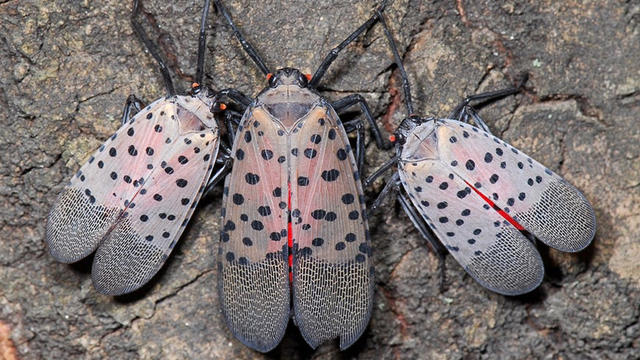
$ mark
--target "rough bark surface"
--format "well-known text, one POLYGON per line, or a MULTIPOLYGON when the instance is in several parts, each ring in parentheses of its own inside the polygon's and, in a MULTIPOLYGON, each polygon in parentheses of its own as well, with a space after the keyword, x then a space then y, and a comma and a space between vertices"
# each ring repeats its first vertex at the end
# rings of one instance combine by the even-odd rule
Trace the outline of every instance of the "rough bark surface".
MULTIPOLYGON (((90 283, 91 258, 72 265, 57 264, 48 254, 44 241, 46 216, 59 191, 88 155, 117 128, 124 100, 132 92, 148 102, 165 94, 161 78, 151 57, 133 35, 129 22, 130 3, 121 1, 74 1, 0 0, 0 235, 0 359, 145 358, 236 358, 330 359, 593 358, 624 359, 640 357, 640 2, 611 0, 595 2, 517 1, 441 1, 395 0, 387 13, 409 73, 418 113, 445 116, 463 96, 514 84, 522 73, 530 74, 525 93, 499 102, 481 112, 494 133, 530 154, 581 189, 597 210, 598 230, 594 243, 580 254, 564 254, 541 246, 548 273, 541 287, 527 296, 507 297, 491 293, 473 281, 451 257, 447 257, 446 290, 440 293, 438 263, 403 212, 390 201, 370 221, 375 250, 376 294, 373 316, 366 332, 354 346, 342 353, 334 342, 311 351, 292 324, 282 344, 269 355, 256 354, 234 339, 221 319, 216 292, 215 254, 218 240, 220 192, 204 200, 172 256, 151 283, 133 294, 116 298, 98 294, 90 283)), ((375 3, 334 0, 319 2, 225 1, 240 27, 271 67, 294 66, 311 73, 328 51, 370 16, 375 3)), ((342 53, 320 86, 324 95, 334 100, 357 91, 367 98, 380 124, 392 131, 404 115, 397 73, 380 28, 376 27, 342 53)), ((146 26, 182 75, 176 77, 178 87, 185 89, 194 70, 201 1, 185 0, 166 2, 146 0, 146 26)), ((235 87, 254 95, 267 83, 231 35, 228 27, 211 8, 205 83, 215 89, 235 87)), ((391 156, 369 143, 366 174, 391 156)), ((374 196, 383 182, 377 182, 367 195, 374 196)))

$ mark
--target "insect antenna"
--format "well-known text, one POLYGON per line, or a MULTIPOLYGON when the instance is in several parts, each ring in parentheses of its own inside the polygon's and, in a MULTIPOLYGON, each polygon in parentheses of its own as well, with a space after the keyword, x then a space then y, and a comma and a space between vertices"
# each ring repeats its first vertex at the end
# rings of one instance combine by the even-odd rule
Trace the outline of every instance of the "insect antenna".
POLYGON ((146 32, 138 21, 137 18, 141 8, 139 0, 134 0, 133 4, 133 8, 131 16, 131 24, 137 36, 157 62, 159 66, 167 92, 169 96, 175 95, 175 89, 168 69, 164 61, 160 56, 156 46, 149 38, 146 32))
POLYGON ((215 5, 219 12, 224 16, 231 27, 234 34, 248 55, 253 60, 265 76, 272 72, 267 67, 262 59, 254 48, 244 37, 240 32, 226 9, 219 0, 214 0, 215 5))
POLYGON ((331 50, 317 69, 309 83, 309 86, 315 88, 320 80, 333 62, 336 59, 339 52, 352 42, 363 32, 373 25, 378 18, 380 13, 387 7, 387 0, 383 0, 376 10, 375 14, 357 29, 336 47, 331 50))
POLYGON ((410 92, 410 86, 406 72, 401 58, 397 49, 395 41, 392 35, 389 30, 388 26, 384 17, 381 11, 377 11, 378 18, 383 28, 385 35, 387 38, 392 52, 397 66, 401 76, 406 108, 407 108, 407 115, 410 116, 414 114, 413 109, 413 105, 410 92))
POLYGON ((195 84, 201 86, 203 81, 204 73, 204 62, 206 47, 206 22, 209 9, 210 5, 210 0, 206 0, 204 6, 201 19, 199 32, 198 47, 197 64, 196 69, 195 84))
POLYGON ((511 87, 510 88, 478 94, 472 95, 467 97, 456 106, 453 111, 449 114, 448 119, 455 119, 459 118, 461 114, 464 110, 471 102, 483 100, 487 103, 492 102, 498 99, 511 95, 518 93, 521 88, 511 87))

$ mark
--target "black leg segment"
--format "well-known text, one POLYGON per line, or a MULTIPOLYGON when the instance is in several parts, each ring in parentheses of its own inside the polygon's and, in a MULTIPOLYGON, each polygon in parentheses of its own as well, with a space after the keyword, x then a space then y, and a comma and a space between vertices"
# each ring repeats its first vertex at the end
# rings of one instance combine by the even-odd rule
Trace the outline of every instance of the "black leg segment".
POLYGON ((365 149, 365 144, 364 142, 365 138, 364 127, 361 121, 356 124, 357 135, 356 138, 356 161, 358 168, 358 172, 362 175, 362 168, 364 163, 365 149))
POLYGON ((399 187, 398 182, 399 177, 398 173, 394 173, 388 181, 373 203, 369 208, 369 214, 376 210, 382 203, 392 190, 399 191, 399 187))
POLYGON ((391 144, 387 144, 383 142, 380 130, 372 116, 370 109, 364 98, 359 94, 354 94, 338 100, 332 104, 332 106, 336 112, 340 112, 356 104, 360 105, 360 108, 367 121, 368 121, 371 127, 377 147, 381 149, 389 149, 391 146, 391 144))
POLYGON ((229 144, 233 145, 234 141, 235 131, 236 131, 233 126, 234 125, 238 126, 241 118, 241 115, 238 117, 236 113, 232 111, 226 110, 224 114, 226 131, 229 142, 229 144))
POLYGON ((225 97, 230 99, 242 105, 243 109, 247 107, 252 103, 252 100, 241 92, 235 89, 228 88, 218 91, 213 99, 214 105, 215 107, 219 103, 221 98, 225 97))
POLYGON ((448 118, 451 119, 458 119, 460 115, 464 108, 474 101, 478 101, 483 100, 486 102, 490 102, 507 96, 515 94, 519 92, 519 88, 512 87, 510 88, 494 91, 477 94, 469 96, 459 103, 449 115, 448 118))
POLYGON ((215 5, 218 10, 225 18, 231 27, 234 34, 250 58, 255 62, 258 67, 263 73, 265 75, 271 73, 267 66, 254 48, 244 37, 239 31, 233 20, 228 12, 224 6, 222 5, 220 0, 214 0, 215 5))
POLYGON ((219 154, 224 160, 224 164, 216 173, 212 175, 205 187, 203 195, 208 195, 215 187, 231 170, 232 165, 232 161, 231 157, 225 154, 219 154))
POLYGON ((396 165, 401 156, 397 155, 392 158, 386 162, 363 182, 363 185, 365 188, 369 186, 380 176, 390 168, 394 165, 396 165))
POLYGON ((471 118, 476 125, 486 132, 491 133, 491 132, 487 124, 480 117, 474 109, 470 106, 465 106, 462 110, 457 120, 463 122, 470 123, 471 118))
POLYGON ((423 238, 428 242, 434 253, 438 257, 440 273, 440 292, 444 292, 446 283, 446 275, 445 258, 447 251, 441 243, 436 238, 432 236, 430 231, 426 227, 422 217, 418 214, 413 206, 403 193, 399 192, 397 197, 403 209, 423 238))
POLYGON ((132 117, 144 107, 144 105, 141 100, 139 100, 134 94, 130 94, 126 100, 122 115, 121 122, 123 125, 132 117), (132 113, 132 109, 136 111, 132 113))
POLYGON ((164 81, 165 87, 169 96, 175 95, 175 91, 169 71, 164 61, 161 57, 156 46, 149 38, 142 26, 137 20, 137 16, 139 13, 142 6, 139 0, 134 0, 133 4, 133 8, 131 16, 131 23, 134 30, 139 39, 145 46, 149 52, 157 62, 164 81))
POLYGON ((340 51, 342 50, 352 42, 363 32, 371 26, 378 18, 378 14, 384 11, 387 4, 387 0, 383 0, 376 10, 374 15, 357 29, 342 42, 337 47, 333 48, 325 58, 316 71, 309 83, 309 87, 315 88, 320 80, 333 62, 337 57, 340 51))

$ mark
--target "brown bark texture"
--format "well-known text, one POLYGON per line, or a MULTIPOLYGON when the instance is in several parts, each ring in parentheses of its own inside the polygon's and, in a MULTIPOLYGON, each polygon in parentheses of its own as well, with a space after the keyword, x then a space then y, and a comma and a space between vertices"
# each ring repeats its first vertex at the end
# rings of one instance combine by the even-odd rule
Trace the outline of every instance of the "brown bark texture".
MULTIPOLYGON (((634 0, 576 1, 441 1, 395 0, 386 12, 410 78, 417 113, 444 117, 465 95, 512 86, 524 72, 530 75, 524 92, 483 109, 481 114, 494 133, 560 174, 582 191, 595 207, 598 229, 593 245, 578 254, 565 254, 540 245, 547 272, 540 289, 524 296, 504 297, 483 289, 450 256, 446 258, 446 288, 441 293, 438 261, 397 204, 389 200, 370 220, 376 272, 375 300, 372 318, 363 336, 349 350, 340 353, 336 341, 311 350, 291 323, 281 344, 271 354, 258 354, 239 343, 224 325, 217 298, 215 261, 220 223, 221 190, 203 200, 177 246, 163 268, 146 287, 129 295, 114 298, 97 293, 90 282, 91 258, 72 265, 57 263, 48 253, 44 239, 47 214, 62 187, 91 153, 117 129, 125 98, 132 93, 149 102, 166 94, 157 66, 134 35, 129 21, 130 1, 0 0, 0 297, 0 359, 138 359, 243 359, 266 358, 299 359, 525 359, 627 359, 640 357, 640 3, 634 0)), ((244 34, 272 68, 291 66, 312 73, 326 54, 373 13, 374 1, 225 1, 244 34)), ((342 53, 321 83, 320 92, 331 101, 358 92, 367 99, 386 137, 405 116, 398 73, 380 26, 375 26, 342 53)), ((176 87, 184 92, 195 70, 197 36, 202 0, 146 1, 144 25, 176 71, 176 87)), ((205 84, 216 90, 233 87, 253 96, 267 83, 212 6, 209 17, 205 84)), ((365 177, 391 156, 368 142, 365 177)), ((384 185, 379 180, 366 193, 371 199, 384 185)))

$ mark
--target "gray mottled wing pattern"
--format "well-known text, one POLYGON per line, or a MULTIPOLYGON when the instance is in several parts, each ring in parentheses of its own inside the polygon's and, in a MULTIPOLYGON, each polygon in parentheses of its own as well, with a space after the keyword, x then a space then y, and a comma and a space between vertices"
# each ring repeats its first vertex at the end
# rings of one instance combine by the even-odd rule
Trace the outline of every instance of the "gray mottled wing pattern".
POLYGON ((233 153, 234 167, 226 181, 224 193, 223 224, 219 252, 219 289, 224 317, 230 329, 246 345, 263 352, 273 349, 283 337, 289 318, 290 302, 287 236, 287 191, 287 137, 282 129, 267 112, 260 108, 249 107, 237 132, 233 153))
POLYGON ((369 320, 373 293, 373 268, 371 262, 371 249, 360 181, 353 155, 345 132, 336 114, 330 107, 317 106, 300 120, 291 137, 292 156, 290 166, 291 185, 292 231, 294 246, 293 273, 293 299, 296 322, 305 340, 314 348, 325 341, 339 337, 342 350, 351 345, 363 332, 369 320))

